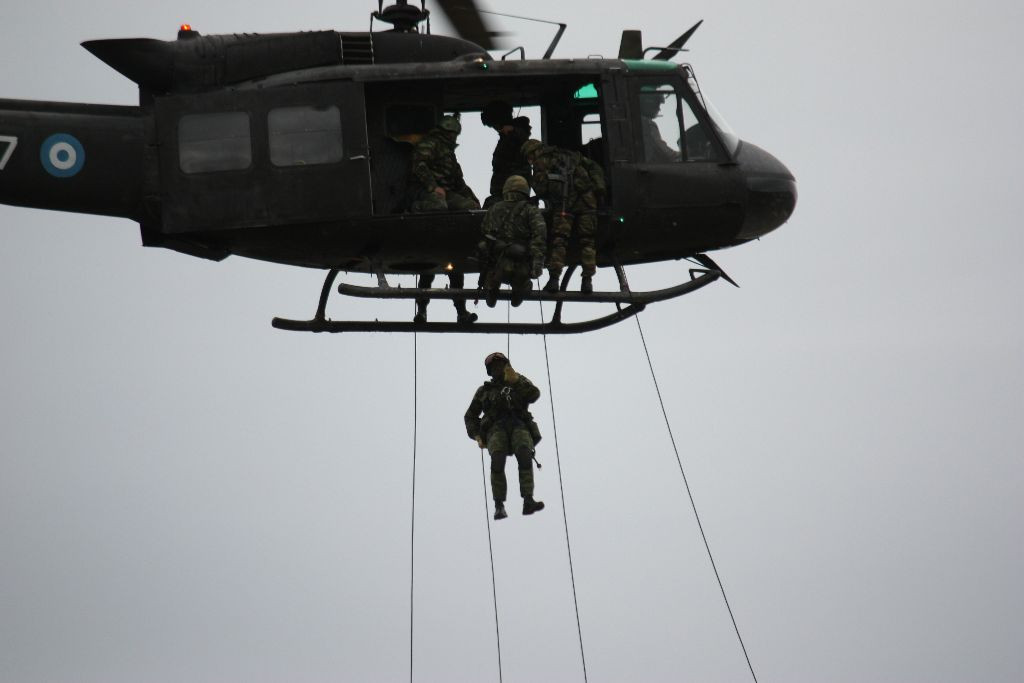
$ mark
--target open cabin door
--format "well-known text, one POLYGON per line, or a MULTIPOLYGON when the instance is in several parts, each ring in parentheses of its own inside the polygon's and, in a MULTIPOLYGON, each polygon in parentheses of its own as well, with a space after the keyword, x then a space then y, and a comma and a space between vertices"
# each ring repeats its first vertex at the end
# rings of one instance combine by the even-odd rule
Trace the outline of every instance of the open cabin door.
POLYGON ((156 104, 161 186, 163 232, 168 233, 339 221, 369 215, 371 200, 363 86, 346 80, 281 88, 181 95, 160 98, 156 104))

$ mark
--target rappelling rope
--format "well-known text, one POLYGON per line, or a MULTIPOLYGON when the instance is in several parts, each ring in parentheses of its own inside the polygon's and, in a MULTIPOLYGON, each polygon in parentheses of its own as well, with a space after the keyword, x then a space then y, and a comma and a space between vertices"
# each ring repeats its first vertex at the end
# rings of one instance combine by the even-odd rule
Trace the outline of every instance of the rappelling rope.
POLYGON ((414 367, 413 406, 413 446, 412 451, 413 455, 412 482, 411 531, 410 562, 410 658, 409 671, 410 683, 413 679, 413 671, 414 597, 414 561, 415 539, 415 496, 417 441, 418 399, 418 369, 417 334, 414 330, 413 337, 414 367))
POLYGON ((720 576, 706 535, 703 528, 689 483, 684 470, 658 383, 640 321, 640 317, 638 313, 635 318, 638 329, 664 419, 679 468, 707 553, 724 601, 749 669, 755 683, 757 683, 757 678, 734 615, 726 595, 723 582, 720 576))
MULTIPOLYGON (((555 416, 554 399, 546 334, 542 334, 546 365, 546 369, 552 420, 552 429, 555 446, 563 518, 573 597, 583 672, 585 682, 588 680, 578 603, 575 581, 565 503, 565 499, 556 420, 555 416)), ((543 301, 538 301, 540 312, 541 325, 544 323, 543 301)))
POLYGON ((492 593, 494 605, 495 622, 497 649, 498 663, 499 683, 502 681, 502 667, 501 656, 500 635, 496 589, 493 550, 487 494, 488 488, 487 484, 486 465, 486 460, 484 456, 484 449, 481 448, 481 458, 483 475, 483 488, 485 521, 487 525, 489 551, 492 581, 492 593))

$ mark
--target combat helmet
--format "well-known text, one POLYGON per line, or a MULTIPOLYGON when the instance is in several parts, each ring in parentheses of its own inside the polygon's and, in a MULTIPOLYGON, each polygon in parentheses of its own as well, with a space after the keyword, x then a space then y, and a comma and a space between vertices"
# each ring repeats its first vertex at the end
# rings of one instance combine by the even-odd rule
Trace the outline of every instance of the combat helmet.
POLYGON ((512 106, 505 101, 496 100, 488 103, 481 112, 481 122, 486 126, 493 127, 511 124, 513 119, 512 114, 512 106))
POLYGON ((485 364, 485 370, 489 370, 490 365, 494 362, 499 361, 499 360, 508 363, 508 359, 503 353, 499 352, 493 352, 486 357, 484 362, 485 364))
POLYGON ((445 115, 440 121, 438 125, 440 129, 457 135, 461 133, 462 129, 461 123, 458 117, 450 115, 445 115))
POLYGON ((523 176, 517 175, 511 175, 505 180, 502 191, 504 195, 513 192, 521 193, 525 195, 529 195, 530 189, 528 182, 523 176))
POLYGON ((541 141, 534 139, 530 139, 523 143, 520 149, 521 154, 525 159, 544 145, 541 141))

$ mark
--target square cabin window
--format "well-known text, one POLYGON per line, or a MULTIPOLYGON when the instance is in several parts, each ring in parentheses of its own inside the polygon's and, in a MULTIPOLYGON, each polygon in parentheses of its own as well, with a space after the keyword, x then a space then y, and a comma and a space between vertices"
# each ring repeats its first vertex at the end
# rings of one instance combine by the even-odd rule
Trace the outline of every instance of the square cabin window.
POLYGON ((244 112, 221 112, 217 113, 186 115, 180 119, 178 129, 179 166, 182 171, 189 174, 219 171, 241 170, 251 167, 252 159, 249 115, 244 112))
POLYGON ((302 106, 271 109, 268 118, 270 158, 273 164, 280 167, 313 165, 335 163, 342 160, 343 155, 340 111, 336 105, 323 106, 302 106))

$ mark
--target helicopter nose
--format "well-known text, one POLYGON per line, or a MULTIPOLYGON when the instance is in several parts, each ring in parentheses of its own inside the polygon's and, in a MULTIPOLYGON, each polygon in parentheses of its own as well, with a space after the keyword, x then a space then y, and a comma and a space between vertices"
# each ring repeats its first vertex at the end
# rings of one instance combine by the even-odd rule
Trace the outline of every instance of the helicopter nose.
POLYGON ((784 164, 769 153, 753 144, 744 141, 740 146, 736 158, 743 172, 748 190, 748 202, 745 217, 738 238, 745 240, 755 239, 777 228, 787 221, 795 209, 797 194, 795 177, 784 164))

